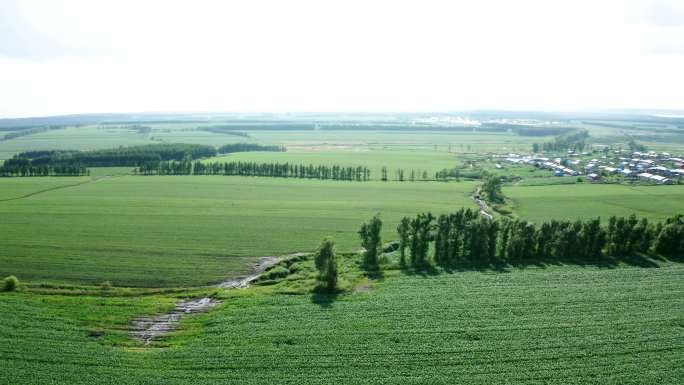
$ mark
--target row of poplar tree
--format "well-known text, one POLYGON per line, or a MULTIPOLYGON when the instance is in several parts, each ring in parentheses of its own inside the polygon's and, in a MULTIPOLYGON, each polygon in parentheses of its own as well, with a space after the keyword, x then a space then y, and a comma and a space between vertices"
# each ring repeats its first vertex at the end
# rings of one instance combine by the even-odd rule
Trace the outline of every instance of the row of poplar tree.
POLYGON ((13 164, 0 166, 0 177, 23 177, 46 176, 80 176, 89 175, 87 168, 77 165, 40 165, 36 166, 28 164, 13 164))
MULTIPOLYGON (((607 226, 603 226, 599 218, 586 220, 545 222, 538 226, 525 220, 493 219, 482 218, 476 210, 462 209, 454 213, 437 217, 429 213, 421 213, 412 218, 404 217, 398 225, 400 264, 404 266, 422 267, 432 263, 445 267, 486 263, 496 260, 503 262, 542 262, 554 260, 577 260, 604 257, 621 257, 641 253, 652 252, 667 256, 681 256, 684 252, 684 215, 676 215, 661 222, 651 223, 645 218, 639 219, 634 215, 627 217, 611 217, 607 226), (430 250, 434 250, 431 261, 430 250)), ((362 263, 367 270, 379 269, 379 256, 382 248, 381 239, 382 222, 377 214, 367 222, 363 223, 358 233, 364 250, 362 263)), ((337 257, 334 251, 334 240, 328 236, 321 244, 315 258, 319 281, 327 292, 335 292, 338 276, 337 257)))
POLYGON ((419 266, 428 263, 428 251, 434 250, 433 259, 436 264, 442 266, 455 266, 461 264, 486 262, 493 259, 513 262, 595 258, 604 256, 621 257, 650 252, 668 256, 684 254, 684 216, 676 215, 663 222, 651 223, 645 218, 639 219, 634 215, 626 218, 612 216, 605 227, 599 219, 568 221, 554 220, 537 225, 523 220, 498 219, 492 220, 482 218, 476 210, 462 209, 454 213, 437 217, 429 213, 422 213, 412 218, 404 217, 397 228, 401 263, 419 266), (408 249, 409 261, 405 260, 408 249))
POLYGON ((350 181, 368 181, 370 177, 370 171, 366 166, 348 167, 337 165, 311 165, 287 163, 230 162, 211 162, 170 161, 164 162, 145 163, 136 169, 136 173, 143 175, 202 175, 251 176, 320 179, 345 180, 350 181))
MULTIPOLYGON (((421 180, 424 181, 429 181, 431 177, 427 171, 413 170, 413 169, 408 172, 403 169, 396 169, 394 172, 394 180, 402 182, 404 181, 408 181, 412 182, 421 180)), ((459 179, 460 173, 458 169, 444 169, 436 172, 434 175, 434 180, 441 181, 445 181, 453 179, 459 179)), ((389 171, 386 166, 381 168, 381 180, 386 181, 390 180, 389 171)))

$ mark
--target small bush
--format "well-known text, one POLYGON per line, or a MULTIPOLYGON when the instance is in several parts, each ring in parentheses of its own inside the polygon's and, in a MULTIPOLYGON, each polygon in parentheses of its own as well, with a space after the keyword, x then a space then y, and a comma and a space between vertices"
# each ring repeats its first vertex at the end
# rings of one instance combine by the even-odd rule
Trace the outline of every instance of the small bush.
POLYGON ((512 214, 512 210, 508 206, 504 205, 494 205, 493 208, 493 210, 502 215, 508 215, 512 214))
POLYGON ((3 282, 3 291, 14 291, 18 287, 19 283, 18 279, 14 276, 12 275, 7 277, 6 277, 3 282))
POLYGON ((289 266, 289 271, 291 274, 299 272, 301 269, 302 271, 302 265, 299 263, 294 263, 289 266))
POLYGON ((269 270, 262 275, 262 279, 265 280, 271 280, 285 277, 289 275, 290 271, 286 268, 282 266, 275 266, 275 267, 269 270))
POLYGON ((103 290, 108 290, 112 289, 112 285, 111 281, 110 281, 106 280, 108 281, 104 281, 100 284, 100 288, 103 290))

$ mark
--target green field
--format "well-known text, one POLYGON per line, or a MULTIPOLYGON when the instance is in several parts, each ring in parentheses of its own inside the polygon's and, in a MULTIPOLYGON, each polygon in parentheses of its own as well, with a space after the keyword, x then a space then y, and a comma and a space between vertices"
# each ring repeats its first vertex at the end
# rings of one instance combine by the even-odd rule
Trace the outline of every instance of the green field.
POLYGON ((523 218, 538 222, 554 218, 561 219, 594 218, 599 216, 605 219, 613 215, 620 216, 627 216, 633 213, 639 216, 658 220, 662 220, 684 211, 684 186, 640 186, 589 184, 533 186, 517 186, 505 187, 503 191, 514 203, 515 213, 523 218))
POLYGON ((0 310, 4 316, 0 328, 0 383, 67 384, 267 384, 395 384, 443 384, 466 383, 493 384, 678 384, 684 379, 684 266, 676 264, 662 264, 660 268, 621 267, 612 269, 567 266, 517 270, 504 273, 468 272, 432 275, 405 275, 393 270, 386 273, 384 280, 375 282, 375 290, 323 300, 309 294, 270 294, 257 287, 226 298, 226 304, 210 313, 186 322, 187 332, 171 337, 172 348, 140 350, 104 346, 88 335, 94 324, 117 336, 121 331, 106 329, 151 305, 153 301, 110 298, 0 294, 0 310))
POLYGON ((87 150, 139 145, 164 142, 169 143, 192 143, 219 146, 229 143, 248 142, 284 145, 296 152, 339 152, 378 150, 394 150, 425 151, 429 153, 451 151, 455 153, 487 152, 492 151, 529 151, 533 142, 550 139, 546 137, 524 137, 509 133, 467 132, 444 132, 424 130, 410 131, 381 131, 365 130, 360 132, 352 130, 310 131, 272 131, 264 130, 252 131, 236 129, 249 135, 247 138, 238 136, 195 130, 203 125, 195 123, 182 124, 144 124, 153 130, 148 134, 139 134, 137 130, 125 125, 91 125, 52 130, 5 141, 0 141, 0 159, 6 159, 19 152, 31 150, 87 150))
POLYGON ((447 213, 462 207, 475 207, 468 194, 475 189, 475 183, 405 182, 347 182, 216 176, 157 177, 122 176, 101 178, 73 187, 49 189, 66 185, 88 182, 90 178, 0 178, 0 197, 17 198, 34 192, 47 191, 27 198, 0 202, 0 276, 14 274, 26 281, 94 283, 110 280, 116 285, 147 286, 184 286, 217 282, 246 269, 255 257, 315 249, 322 236, 334 236, 342 250, 356 250, 359 244, 356 232, 362 222, 379 212, 385 222, 384 236, 393 238, 396 225, 401 217, 429 210, 435 213, 447 213))
MULTIPOLYGON (((476 186, 475 182, 446 183, 436 182, 342 182, 263 178, 209 176, 171 177, 102 176, 98 177, 0 178, 0 232, 3 236, 0 240, 0 276, 15 274, 24 280, 97 284, 106 280, 125 286, 189 286, 221 281, 247 268, 250 261, 257 257, 312 250, 323 236, 330 235, 336 238, 341 250, 350 251, 359 248, 356 232, 361 222, 379 211, 385 223, 383 235, 386 239, 396 239, 395 227, 401 217, 427 211, 438 214, 455 211, 461 207, 475 207, 469 196, 476 186)), ((514 202, 514 213, 522 218, 538 222, 552 218, 563 219, 636 215, 661 220, 683 210, 684 190, 681 186, 578 185, 563 185, 506 187, 503 192, 514 202)), ((115 168, 102 171, 102 175, 126 171, 115 168)))
MULTIPOLYGON (((553 177, 551 171, 502 162, 508 152, 529 153, 533 143, 554 141, 553 136, 524 136, 565 127, 590 129, 589 143, 625 148, 630 138, 657 150, 684 151, 678 124, 623 120, 571 118, 565 115, 533 115, 526 132, 515 125, 525 114, 481 115, 484 130, 499 124, 497 132, 429 123, 430 114, 299 114, 207 116, 145 115, 59 118, 49 131, 44 119, 32 134, 0 141, 0 163, 19 152, 34 150, 87 150, 160 143, 189 143, 215 146, 236 142, 286 146, 287 152, 240 152, 199 160, 204 161, 360 166, 371 169, 371 182, 240 176, 133 176, 133 164, 149 165, 164 157, 159 153, 133 161, 103 163, 128 167, 93 167, 85 177, 0 177, 0 279, 15 274, 20 282, 17 292, 0 292, 0 385, 11 384, 475 384, 684 384, 684 258, 656 247, 617 254, 615 237, 602 251, 580 254, 571 246, 553 255, 531 242, 517 257, 490 248, 475 261, 463 256, 445 269, 432 259, 438 240, 427 246, 428 265, 399 265, 399 250, 380 254, 378 271, 361 266, 360 225, 379 212, 384 242, 398 239, 396 227, 402 217, 429 211, 436 215, 477 207, 470 195, 488 181, 484 172, 503 177, 505 201, 498 201, 497 212, 538 223, 553 219, 589 218, 631 215, 659 220, 684 212, 684 186, 640 186, 586 183, 583 178, 553 177), (212 285, 250 271, 259 257, 314 251, 325 236, 335 237, 340 274, 334 294, 321 294, 312 255, 282 262, 247 289, 224 290, 212 285), (168 314, 178 302, 209 297, 222 303, 204 314, 184 314, 179 329, 147 345, 129 335, 138 317, 168 314), (458 168, 461 181, 408 181, 413 169, 418 179, 444 169, 458 168), (388 167, 390 182, 380 181, 382 167, 388 167), (405 182, 394 181, 396 169, 403 169, 405 182), (206 125, 225 132, 207 132, 206 125)), ((447 233, 451 244, 492 240, 481 228, 497 229, 479 218, 447 233)), ((435 238, 443 227, 424 227, 409 242, 435 238)), ((547 242, 559 250, 568 237, 547 242)), ((193 159, 191 152, 177 154, 176 161, 193 159)), ((0 122, 9 131, 20 122, 0 122)), ((468 243, 468 253, 475 254, 477 243, 468 243)), ((568 156, 565 149, 548 157, 568 156)), ((3 175, 27 173, 26 168, 3 175)), ((438 123, 447 115, 435 114, 438 123)))

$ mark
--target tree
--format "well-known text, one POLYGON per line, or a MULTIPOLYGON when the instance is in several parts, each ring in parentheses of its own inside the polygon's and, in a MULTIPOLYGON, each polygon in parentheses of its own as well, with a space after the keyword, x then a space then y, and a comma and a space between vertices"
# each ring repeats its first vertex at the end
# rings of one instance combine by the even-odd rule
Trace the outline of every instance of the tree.
POLYGON ((631 139, 628 143, 628 144, 630 151, 635 152, 635 151, 644 152, 648 151, 648 148, 644 145, 637 142, 633 139, 631 139))
POLYGON ((491 175, 486 177, 482 187, 482 190, 485 194, 487 198, 490 202, 503 202, 503 194, 501 189, 502 183, 501 178, 491 175))
POLYGON ((681 214, 667 219, 664 225, 659 228, 657 239, 656 237, 654 248, 657 253, 668 256, 678 255, 684 253, 684 218, 681 214))
POLYGON ((538 143, 534 143, 532 147, 533 147, 532 149, 533 153, 539 153, 540 149, 540 145, 538 143))
POLYGON ((382 226, 382 222, 379 217, 378 213, 367 223, 363 223, 360 230, 358 232, 362 242, 362 246, 366 249, 364 260, 365 266, 371 268, 377 268, 378 264, 378 253, 381 242, 381 236, 380 234, 382 226))
POLYGON ((330 237, 325 237, 321 243, 315 258, 315 263, 316 267, 319 272, 318 278, 324 285, 326 291, 330 293, 334 292, 336 289, 338 275, 337 264, 337 259, 334 248, 334 239, 330 237))
POLYGON ((409 247, 411 251, 411 263, 415 266, 423 266, 426 261, 431 239, 432 222, 435 218, 430 212, 418 214, 417 217, 410 221, 410 243, 409 247))
POLYGON ((386 181, 388 180, 387 175, 387 169, 384 165, 381 170, 381 179, 382 181, 386 181))
POLYGON ((405 250, 408 245, 409 240, 410 220, 408 217, 403 217, 398 225, 397 230, 399 237, 400 262, 401 266, 406 266, 405 254, 405 250))

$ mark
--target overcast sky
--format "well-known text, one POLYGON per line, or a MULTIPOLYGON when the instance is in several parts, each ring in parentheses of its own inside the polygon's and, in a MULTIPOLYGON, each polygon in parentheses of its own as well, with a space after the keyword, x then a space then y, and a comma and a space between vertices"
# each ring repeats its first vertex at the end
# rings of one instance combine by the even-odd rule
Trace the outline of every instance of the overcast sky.
POLYGON ((554 0, 402 1, 346 0, 150 1, 140 0, 80 1, 0 0, 0 117, 12 117, 94 112, 178 111, 434 111, 476 109, 529 109, 564 110, 621 108, 684 109, 684 0, 554 0))

